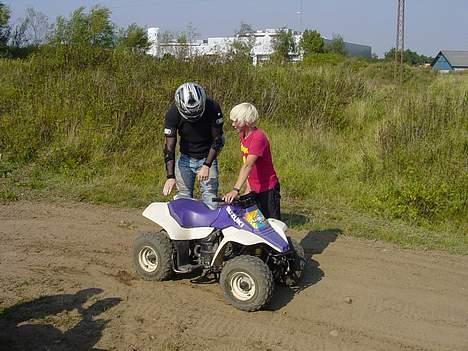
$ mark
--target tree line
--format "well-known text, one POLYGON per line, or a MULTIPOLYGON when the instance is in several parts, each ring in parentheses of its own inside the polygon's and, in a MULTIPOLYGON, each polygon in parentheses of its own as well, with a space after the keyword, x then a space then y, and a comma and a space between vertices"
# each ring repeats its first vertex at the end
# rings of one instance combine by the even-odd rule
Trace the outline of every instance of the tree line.
MULTIPOLYGON (((146 53, 150 46, 146 28, 141 27, 134 23, 125 28, 118 27, 111 20, 111 10, 102 6, 94 6, 88 12, 84 7, 80 7, 73 11, 68 19, 59 15, 55 23, 50 24, 46 15, 32 8, 26 9, 25 16, 15 24, 10 24, 10 12, 8 7, 0 1, 0 57, 23 57, 34 51, 42 45, 49 45, 54 47, 62 45, 81 46, 88 46, 109 49, 123 49, 141 53, 146 53)), ((274 39, 272 60, 281 63, 289 61, 292 54, 302 54, 305 59, 319 55, 326 54, 338 56, 346 56, 345 42, 342 35, 335 35, 327 44, 318 30, 306 29, 302 34, 301 40, 297 43, 294 39, 295 32, 285 27, 279 29, 274 39)), ((230 54, 250 59, 251 52, 255 44, 254 29, 250 24, 241 22, 239 29, 235 31, 236 40, 231 44, 231 50, 230 54)), ((189 49, 184 49, 184 44, 191 43, 200 36, 190 23, 185 32, 175 33, 167 31, 161 33, 159 39, 161 43, 176 42, 179 46, 176 56, 183 57, 190 55, 189 49)), ((432 58, 417 53, 408 49, 404 53, 404 62, 413 65, 418 65, 431 62, 432 58)), ((384 60, 389 61, 394 59, 395 49, 393 48, 385 53, 384 60)))
POLYGON ((146 29, 141 27, 136 24, 132 24, 125 28, 117 27, 111 20, 111 12, 107 7, 96 6, 87 11, 84 7, 80 7, 73 11, 69 18, 58 16, 55 23, 50 24, 46 15, 32 8, 26 9, 25 17, 15 24, 9 24, 10 16, 9 8, 0 1, 0 56, 7 57, 21 56, 31 52, 43 45, 56 46, 60 45, 89 46, 107 49, 116 48, 125 48, 133 51, 144 52, 149 48, 149 44, 146 29))

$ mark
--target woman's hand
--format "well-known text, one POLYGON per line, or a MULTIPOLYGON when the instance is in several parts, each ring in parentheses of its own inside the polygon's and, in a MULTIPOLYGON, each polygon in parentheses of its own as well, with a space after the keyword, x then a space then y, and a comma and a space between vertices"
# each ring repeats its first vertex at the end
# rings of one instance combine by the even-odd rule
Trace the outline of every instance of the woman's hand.
POLYGON ((231 190, 231 191, 223 196, 223 201, 227 202, 225 203, 230 203, 238 196, 239 192, 235 190, 231 190))
POLYGON ((209 175, 210 169, 207 165, 203 165, 199 170, 197 174, 197 177, 199 181, 206 181, 209 179, 209 175))

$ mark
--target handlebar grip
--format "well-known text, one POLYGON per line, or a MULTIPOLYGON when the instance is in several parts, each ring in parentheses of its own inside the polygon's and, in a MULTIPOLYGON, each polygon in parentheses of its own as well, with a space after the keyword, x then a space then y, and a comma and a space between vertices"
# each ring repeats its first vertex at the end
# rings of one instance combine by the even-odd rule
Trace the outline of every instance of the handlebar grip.
POLYGON ((216 197, 214 198, 212 198, 212 202, 219 203, 225 202, 222 198, 216 197))

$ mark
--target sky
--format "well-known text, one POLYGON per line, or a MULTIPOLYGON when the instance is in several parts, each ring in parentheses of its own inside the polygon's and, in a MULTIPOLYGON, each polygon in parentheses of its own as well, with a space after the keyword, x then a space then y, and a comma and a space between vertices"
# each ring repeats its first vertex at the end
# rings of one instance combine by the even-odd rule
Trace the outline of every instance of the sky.
MULTIPOLYGON (((323 36, 330 38, 335 34, 341 34, 345 41, 371 46, 374 53, 382 57, 385 52, 395 46, 397 0, 162 0, 61 0, 2 0, 11 10, 10 23, 18 22, 25 14, 25 9, 31 7, 48 16, 50 24, 55 22, 57 16, 68 17, 74 9, 83 6, 88 10, 95 5, 107 6, 112 12, 112 20, 117 26, 125 27, 133 23, 143 27, 159 27, 161 31, 181 32, 190 25, 200 34, 199 38, 232 36, 242 22, 249 24, 256 30, 271 28, 287 27, 295 30, 312 29, 318 30, 323 36), (302 5, 302 16, 298 14, 302 5)), ((468 0, 406 0, 405 47, 424 55, 435 56, 439 50, 468 50, 468 0)))

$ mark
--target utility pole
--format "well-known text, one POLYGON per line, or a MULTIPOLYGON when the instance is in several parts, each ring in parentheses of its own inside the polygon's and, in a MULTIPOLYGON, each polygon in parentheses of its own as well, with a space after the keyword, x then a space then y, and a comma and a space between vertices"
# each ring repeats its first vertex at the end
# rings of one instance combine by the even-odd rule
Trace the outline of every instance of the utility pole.
POLYGON ((394 81, 396 81, 399 74, 399 78, 401 84, 403 80, 403 70, 404 48, 404 41, 405 19, 405 0, 398 0, 397 19, 397 31, 395 53, 394 81))
POLYGON ((296 13, 299 17, 299 32, 302 33, 302 24, 303 8, 303 0, 300 0, 299 12, 298 10, 296 13))

